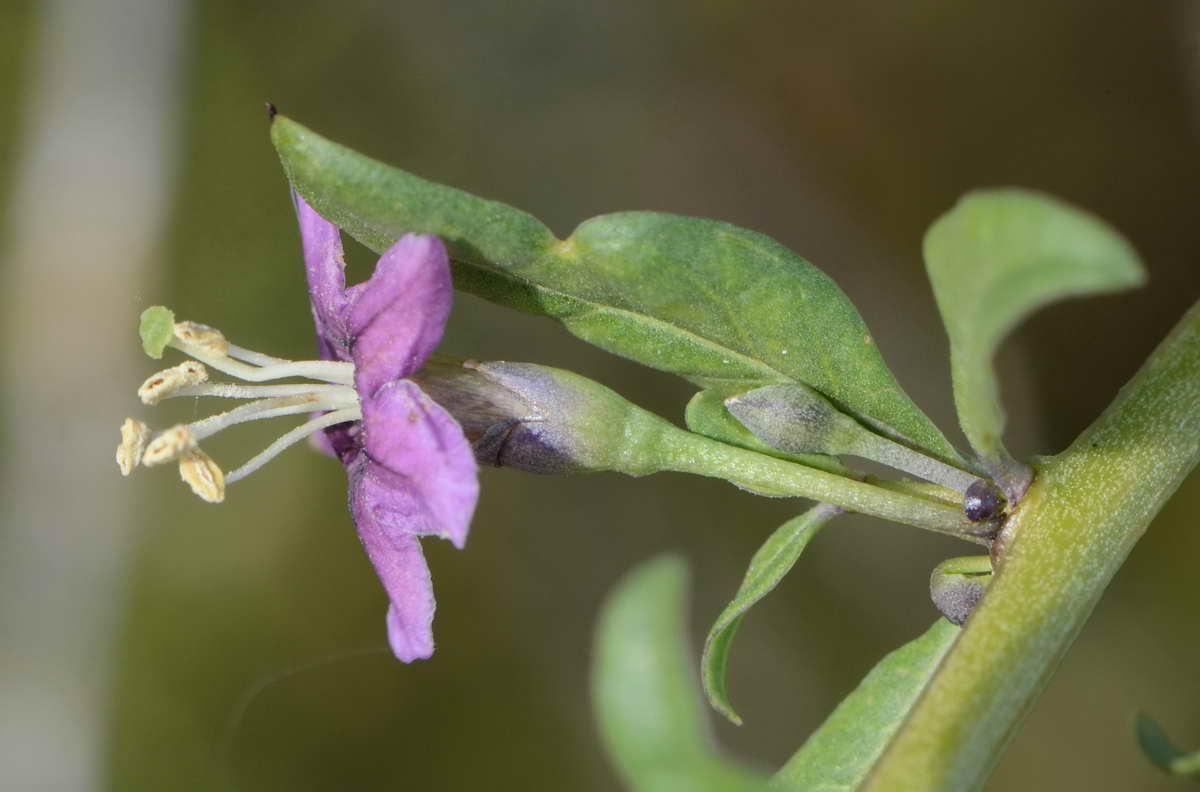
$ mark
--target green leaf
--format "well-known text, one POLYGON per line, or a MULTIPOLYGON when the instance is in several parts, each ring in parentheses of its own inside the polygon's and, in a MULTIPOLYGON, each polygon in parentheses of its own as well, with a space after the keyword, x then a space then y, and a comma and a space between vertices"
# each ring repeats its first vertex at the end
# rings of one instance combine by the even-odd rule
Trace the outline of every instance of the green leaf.
POLYGON ((959 633, 959 628, 940 618, 922 636, 885 656, 867 675, 856 689, 846 697, 772 780, 772 787, 810 792, 852 792, 863 782, 959 633))
POLYGON ((703 387, 804 382, 874 428, 954 462, 962 463, 945 438, 900 388, 853 305, 830 278, 768 237, 724 223, 651 212, 631 212, 601 216, 585 222, 563 242, 529 214, 415 177, 326 140, 284 116, 275 117, 271 134, 290 182, 319 213, 380 253, 406 231, 433 233, 444 239, 450 251, 457 286, 499 304, 556 318, 578 337, 616 354, 685 377, 703 387))
POLYGON ((1046 195, 1017 189, 997 189, 969 193, 929 228, 924 240, 924 255, 933 290, 949 336, 954 393, 961 426, 981 460, 1011 494, 1013 477, 1021 471, 1002 444, 1004 418, 992 364, 993 353, 1002 340, 1025 316, 1045 304, 1066 297, 1110 292, 1142 284, 1145 276, 1136 252, 1122 236, 1093 216, 1046 195))
POLYGON ((139 332, 144 350, 149 357, 156 359, 161 359, 165 348, 170 342, 174 335, 174 315, 172 311, 162 306, 153 306, 143 311, 140 318, 139 332))
POLYGON ((734 598, 718 617, 707 637, 701 659, 701 678, 706 696, 713 707, 735 724, 741 725, 742 720, 732 707, 727 690, 727 671, 729 654, 734 636, 746 612, 775 588, 792 568, 809 542, 840 509, 826 504, 818 504, 806 512, 786 522, 772 534, 752 558, 746 574, 734 598))
POLYGON ((728 444, 842 475, 848 475, 853 472, 835 457, 821 454, 790 454, 771 447, 761 441, 740 422, 729 413, 724 403, 725 399, 740 392, 740 388, 715 388, 698 392, 688 403, 685 413, 685 423, 691 431, 728 444))
POLYGON ((632 789, 650 792, 733 792, 764 789, 754 774, 716 755, 688 657, 685 620, 686 566, 680 558, 667 556, 653 560, 632 571, 615 587, 604 606, 598 623, 593 672, 593 697, 602 739, 621 776, 632 789))
POLYGON ((1173 744, 1157 722, 1143 713, 1138 713, 1135 725, 1135 731, 1139 744, 1147 758, 1161 769, 1171 774, 1185 776, 1196 776, 1196 780, 1200 781, 1200 751, 1186 753, 1173 744))

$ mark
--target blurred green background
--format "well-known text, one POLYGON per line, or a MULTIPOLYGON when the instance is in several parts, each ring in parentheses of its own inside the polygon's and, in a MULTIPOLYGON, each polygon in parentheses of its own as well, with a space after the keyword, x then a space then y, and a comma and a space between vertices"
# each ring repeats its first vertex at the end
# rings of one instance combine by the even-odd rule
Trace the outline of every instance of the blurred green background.
MULTIPOLYGON (((919 259, 923 228, 969 187, 1011 184, 1047 190, 1095 211, 1131 237, 1151 272, 1144 291, 1052 307, 1021 328, 999 356, 1014 452, 1057 453, 1098 413, 1200 291, 1199 23, 1193 3, 1058 2, 579 2, 176 2, 8 0, 0 9, 0 197, 2 201, 4 525, 0 525, 0 780, 7 788, 149 790, 614 789, 618 784, 599 748, 587 698, 591 627, 603 594, 630 565, 667 549, 682 552, 694 568, 693 626, 697 640, 734 590, 756 545, 802 504, 755 498, 724 484, 675 476, 542 478, 489 469, 467 550, 426 542, 439 604, 434 659, 404 667, 384 651, 384 596, 353 533, 340 466, 300 446, 235 488, 219 508, 198 501, 166 470, 121 479, 109 460, 125 413, 165 425, 211 404, 142 409, 133 392, 155 364, 137 357, 136 314, 160 301, 254 349, 294 358, 314 350, 292 208, 267 134, 264 101, 334 139, 424 176, 527 209, 564 236, 582 219, 611 210, 652 209, 724 219, 772 235, 827 270, 853 298, 908 392, 956 439, 944 337, 919 259), (97 228, 137 234, 140 254, 96 245, 97 228), (140 122, 148 118, 136 146, 109 145, 102 130, 140 122), (156 187, 132 202, 136 175, 150 168, 156 187)), ((1176 786, 1140 757, 1130 733, 1133 713, 1145 708, 1188 748, 1200 745, 1200 647, 1196 638, 1199 478, 1192 476, 1138 547, 993 776, 989 790, 1167 790, 1176 786)), ((745 621, 733 653, 731 688, 746 726, 715 725, 728 752, 767 767, 778 766, 882 654, 920 633, 935 616, 926 592, 929 569, 967 546, 875 519, 844 517, 811 546, 789 580, 745 621)), ((442 351, 460 357, 532 361, 573 368, 678 421, 691 390, 684 383, 590 349, 553 324, 460 296, 442 351)), ((274 436, 255 427, 220 437, 208 448, 229 470, 274 436)), ((357 245, 348 250, 355 280, 368 274, 374 258, 357 245)))

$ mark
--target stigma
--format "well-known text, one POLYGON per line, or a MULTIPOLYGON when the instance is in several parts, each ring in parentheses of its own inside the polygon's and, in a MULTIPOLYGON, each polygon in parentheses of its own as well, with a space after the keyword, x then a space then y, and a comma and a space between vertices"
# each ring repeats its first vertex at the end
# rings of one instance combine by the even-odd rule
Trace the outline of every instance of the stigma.
MULTIPOLYGON (((123 476, 142 466, 149 467, 177 463, 181 478, 204 501, 216 503, 224 501, 226 487, 253 473, 290 446, 330 426, 361 420, 362 412, 354 385, 354 364, 336 361, 295 361, 259 353, 230 343, 218 329, 193 322, 175 322, 168 309, 154 308, 156 318, 164 317, 171 323, 158 330, 158 356, 164 347, 171 347, 192 358, 148 377, 136 391, 142 403, 151 406, 176 397, 208 397, 242 400, 240 406, 184 424, 177 424, 155 434, 145 422, 128 417, 122 426, 116 460, 123 476), (311 417, 280 436, 260 453, 227 474, 200 446, 201 442, 224 430, 243 423, 295 415, 311 417), (234 382, 210 382, 210 370, 229 376, 234 382), (259 384, 281 380, 301 380, 274 384, 259 384)), ((143 342, 149 352, 152 345, 147 342, 145 313, 143 317, 143 342)))

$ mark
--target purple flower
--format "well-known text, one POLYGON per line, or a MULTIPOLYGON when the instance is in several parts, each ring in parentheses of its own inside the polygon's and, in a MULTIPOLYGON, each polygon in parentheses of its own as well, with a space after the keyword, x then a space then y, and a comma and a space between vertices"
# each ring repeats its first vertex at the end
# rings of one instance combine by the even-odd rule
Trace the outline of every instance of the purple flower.
POLYGON ((447 253, 439 238, 429 235, 406 234, 381 256, 369 281, 346 288, 340 232, 296 194, 295 198, 320 358, 354 364, 354 385, 361 407, 362 421, 325 427, 322 445, 343 462, 349 478, 349 507, 361 541, 390 599, 387 621, 389 642, 397 658, 406 662, 431 656, 433 651, 432 624, 435 607, 431 578, 418 538, 425 536, 445 537, 460 549, 464 544, 478 495, 477 464, 470 444, 456 420, 408 378, 419 369, 442 338, 453 296, 447 253))
POLYGON ((289 447, 307 438, 345 465, 349 481, 349 507, 361 541, 390 598, 387 621, 390 646, 404 662, 432 656, 435 601, 420 538, 437 535, 462 548, 478 496, 477 461, 540 473, 617 469, 641 475, 652 470, 613 438, 656 437, 662 427, 630 424, 633 407, 605 388, 568 372, 522 363, 427 360, 441 339, 453 296, 447 253, 440 239, 426 235, 405 235, 381 256, 369 281, 346 287, 340 230, 294 194, 320 360, 292 361, 238 346, 212 326, 177 320, 169 309, 156 305, 143 312, 140 331, 147 354, 159 359, 168 346, 194 359, 153 374, 137 391, 148 406, 177 396, 249 400, 241 406, 152 434, 148 425, 132 417, 124 422, 116 459, 125 476, 138 467, 178 462, 181 477, 205 502, 222 503, 228 486, 246 478, 289 447), (284 417, 308 417, 228 475, 199 445, 210 436, 242 423, 284 417), (210 368, 242 382, 211 382, 210 368))

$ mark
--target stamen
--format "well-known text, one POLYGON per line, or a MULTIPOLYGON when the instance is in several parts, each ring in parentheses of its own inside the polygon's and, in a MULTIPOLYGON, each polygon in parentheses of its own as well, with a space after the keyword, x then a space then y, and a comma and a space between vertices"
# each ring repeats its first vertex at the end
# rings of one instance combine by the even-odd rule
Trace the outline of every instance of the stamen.
POLYGON ((230 383, 211 383, 182 388, 171 394, 167 398, 192 396, 197 397, 205 396, 223 398, 254 399, 266 397, 298 396, 309 394, 327 395, 346 394, 353 398, 354 390, 344 385, 322 384, 251 385, 242 385, 230 383))
POLYGON ((240 423, 285 415, 298 414, 340 409, 357 406, 357 399, 351 390, 349 396, 321 399, 311 394, 259 400, 206 418, 189 424, 187 428, 194 441, 198 442, 226 428, 240 423))
POLYGON ((233 344, 229 344, 227 354, 230 357, 245 361, 260 366, 265 366, 293 362, 289 360, 271 356, 240 347, 233 344))
POLYGON ((230 346, 222 333, 218 330, 209 326, 190 321, 184 321, 174 324, 174 335, 184 342, 196 347, 211 356, 222 357, 228 355, 230 346))
POLYGON ((201 363, 194 361, 187 361, 179 365, 159 372, 147 379, 138 390, 138 395, 146 405, 155 405, 164 398, 168 397, 183 388, 200 384, 207 381, 207 371, 201 363))
POLYGON ((222 502, 226 484, 245 477, 295 442, 328 426, 362 419, 358 396, 354 388, 354 363, 337 361, 294 361, 275 357, 230 344, 219 330, 196 322, 175 322, 170 312, 159 308, 161 332, 152 333, 154 344, 146 347, 153 357, 165 346, 173 346, 195 359, 157 373, 143 383, 138 393, 144 403, 154 405, 167 398, 186 396, 254 399, 250 403, 191 423, 175 425, 147 441, 150 431, 146 424, 129 418, 122 427, 122 442, 117 451, 117 463, 126 476, 141 463, 148 466, 179 460, 180 475, 199 496, 210 502, 222 502), (200 441, 230 426, 284 415, 325 413, 283 435, 227 478, 214 461, 198 447, 200 441), (283 384, 261 386, 230 383, 209 383, 206 366, 251 383, 294 377, 313 379, 318 383, 283 384))
POLYGON ((227 357, 213 356, 200 347, 176 337, 169 344, 214 369, 249 382, 260 382, 291 377, 306 377, 320 381, 349 385, 353 385, 354 364, 349 362, 329 361, 303 361, 274 364, 260 367, 245 364, 227 357))
POLYGON ((225 496, 225 477, 216 462, 198 447, 185 452, 180 459, 179 469, 181 477, 201 499, 211 503, 221 503, 225 496))
POLYGON ((284 434, 265 449, 236 470, 232 471, 225 479, 225 484, 232 484, 256 471, 285 449, 317 431, 336 424, 361 420, 363 411, 358 406, 330 412, 309 421, 284 434))
POLYGON ((149 434, 149 427, 145 423, 132 418, 126 418, 120 430, 122 440, 116 451, 116 460, 123 476, 128 476, 141 462, 149 434))
POLYGON ((142 463, 148 467, 172 461, 179 457, 183 454, 196 448, 196 441, 187 425, 179 424, 162 432, 147 445, 142 456, 142 463))

